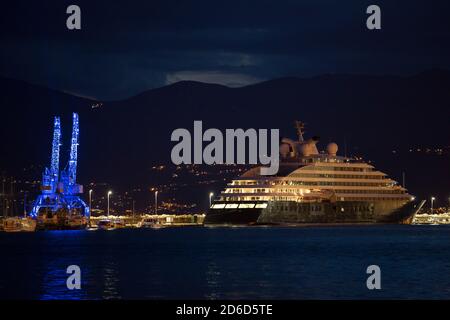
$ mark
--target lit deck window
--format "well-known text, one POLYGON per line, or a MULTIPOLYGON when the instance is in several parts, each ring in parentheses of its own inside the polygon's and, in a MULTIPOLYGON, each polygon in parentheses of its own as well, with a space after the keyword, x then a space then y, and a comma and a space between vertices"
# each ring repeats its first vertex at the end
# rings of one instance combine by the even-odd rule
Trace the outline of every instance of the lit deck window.
POLYGON ((255 206, 255 204, 253 203, 241 203, 240 205, 239 203, 239 208, 254 208, 255 206))

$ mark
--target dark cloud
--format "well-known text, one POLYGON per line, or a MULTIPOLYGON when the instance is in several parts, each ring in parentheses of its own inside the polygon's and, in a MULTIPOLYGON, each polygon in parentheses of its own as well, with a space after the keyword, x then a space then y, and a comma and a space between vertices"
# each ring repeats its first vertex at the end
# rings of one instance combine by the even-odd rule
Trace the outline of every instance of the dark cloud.
POLYGON ((41 84, 82 95, 92 96, 102 99, 118 99, 177 80, 195 80, 216 82, 234 86, 282 76, 309 76, 324 73, 413 73, 432 67, 450 68, 450 23, 445 15, 450 9, 448 1, 376 1, 382 8, 382 31, 368 31, 365 27, 365 10, 372 1, 230 1, 51 1, 31 3, 24 0, 2 5, 0 74, 41 84), (74 2, 82 8, 82 31, 68 31, 65 27, 65 8, 74 2))

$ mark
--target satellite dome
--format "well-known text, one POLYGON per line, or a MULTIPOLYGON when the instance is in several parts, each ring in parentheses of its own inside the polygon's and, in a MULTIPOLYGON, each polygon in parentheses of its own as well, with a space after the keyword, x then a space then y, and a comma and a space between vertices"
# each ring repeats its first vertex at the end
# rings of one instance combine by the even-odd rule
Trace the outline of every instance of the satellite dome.
POLYGON ((336 143, 332 142, 327 145, 327 153, 332 156, 336 156, 338 149, 338 145, 336 143))

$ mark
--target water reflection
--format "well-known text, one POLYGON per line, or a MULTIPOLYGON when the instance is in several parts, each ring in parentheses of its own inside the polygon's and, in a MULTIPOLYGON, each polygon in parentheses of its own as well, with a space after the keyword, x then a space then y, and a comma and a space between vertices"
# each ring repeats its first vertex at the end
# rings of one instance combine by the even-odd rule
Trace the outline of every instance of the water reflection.
POLYGON ((236 230, 224 229, 168 229, 163 232, 128 230, 113 232, 88 232, 84 231, 40 232, 29 234, 0 234, 0 247, 3 259, 0 264, 0 298, 5 299, 169 299, 258 299, 277 298, 292 299, 373 298, 374 293, 365 289, 365 266, 375 260, 384 267, 385 282, 390 288, 377 293, 376 298, 448 298, 450 285, 448 274, 450 245, 448 227, 434 228, 399 226, 380 226, 367 228, 273 228, 265 230, 250 228, 236 230), (68 290, 66 285, 68 265, 78 265, 81 269, 81 290, 68 290), (407 250, 413 246, 415 251, 407 250), (417 237, 419 229, 421 237, 417 237))

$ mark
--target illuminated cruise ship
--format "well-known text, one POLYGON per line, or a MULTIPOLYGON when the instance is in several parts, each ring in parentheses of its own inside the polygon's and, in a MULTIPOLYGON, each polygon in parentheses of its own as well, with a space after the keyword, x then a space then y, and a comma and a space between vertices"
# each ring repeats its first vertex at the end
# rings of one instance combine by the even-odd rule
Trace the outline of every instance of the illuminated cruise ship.
POLYGON ((339 147, 334 142, 327 145, 325 153, 317 150, 318 137, 304 140, 304 123, 296 122, 299 140, 282 139, 280 146, 280 165, 278 173, 272 176, 260 175, 260 167, 254 167, 229 183, 226 188, 213 202, 205 219, 205 225, 297 224, 332 223, 410 223, 415 215, 425 202, 417 203, 412 195, 408 194, 407 190, 382 172, 378 171, 371 165, 360 160, 336 155, 339 147))

